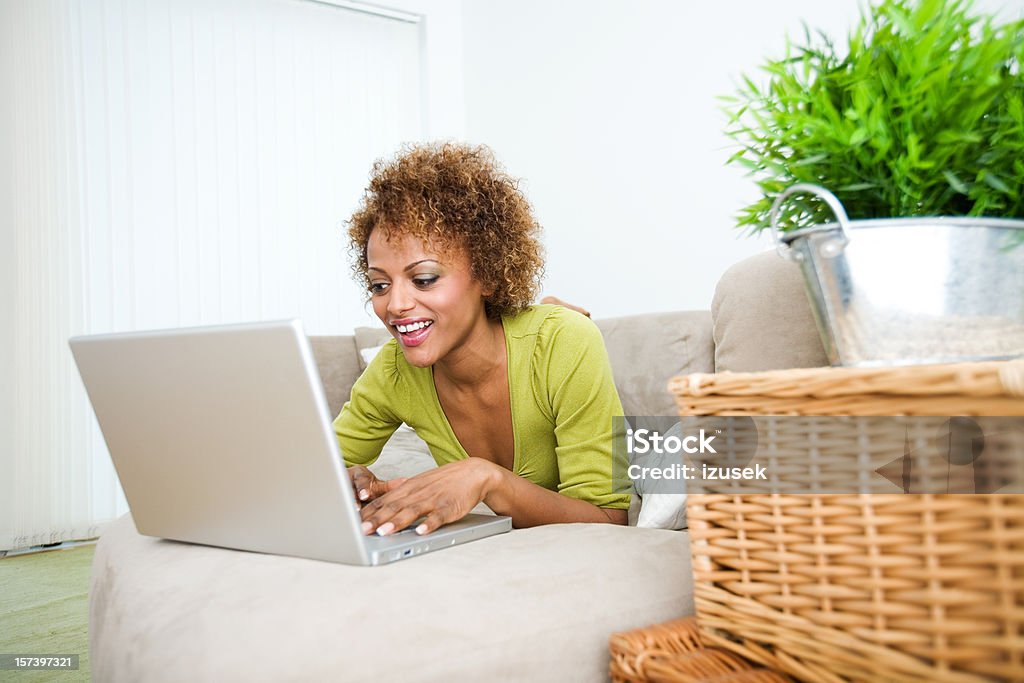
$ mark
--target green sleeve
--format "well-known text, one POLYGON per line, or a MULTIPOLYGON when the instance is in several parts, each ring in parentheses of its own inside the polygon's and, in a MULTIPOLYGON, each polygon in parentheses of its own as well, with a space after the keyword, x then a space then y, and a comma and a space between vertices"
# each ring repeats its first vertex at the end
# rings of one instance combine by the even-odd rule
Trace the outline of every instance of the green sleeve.
POLYGON ((377 459, 384 445, 402 422, 395 414, 389 402, 397 395, 393 386, 397 381, 397 372, 392 356, 390 364, 387 359, 396 351, 387 344, 377 355, 355 383, 350 398, 332 424, 346 465, 370 465, 377 459))
POLYGON ((630 503, 630 494, 613 493, 613 470, 612 417, 622 416, 622 408, 613 379, 612 371, 601 333, 591 320, 576 313, 563 310, 557 317, 560 321, 551 328, 547 345, 546 364, 548 389, 555 426, 556 454, 559 473, 559 492, 605 508, 626 509, 630 503))

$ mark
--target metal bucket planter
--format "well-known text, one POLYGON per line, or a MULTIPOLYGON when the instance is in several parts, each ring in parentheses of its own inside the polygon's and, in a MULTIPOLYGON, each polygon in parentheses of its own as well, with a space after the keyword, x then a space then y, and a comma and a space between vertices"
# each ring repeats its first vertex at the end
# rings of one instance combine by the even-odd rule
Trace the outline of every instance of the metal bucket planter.
POLYGON ((790 187, 777 198, 771 210, 771 228, 778 252, 799 263, 822 341, 832 366, 896 365, 1006 359, 1024 356, 1024 220, 949 217, 850 220, 836 196, 819 186, 801 184, 790 187), (827 203, 838 221, 787 233, 780 233, 777 222, 782 201, 796 193, 811 193, 827 203))

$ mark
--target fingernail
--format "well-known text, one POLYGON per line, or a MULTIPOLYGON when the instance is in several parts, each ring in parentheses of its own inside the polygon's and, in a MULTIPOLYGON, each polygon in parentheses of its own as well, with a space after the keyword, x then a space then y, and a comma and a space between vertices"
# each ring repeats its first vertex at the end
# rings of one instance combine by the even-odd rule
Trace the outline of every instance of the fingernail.
POLYGON ((377 534, 382 536, 387 534, 394 530, 394 523, 388 522, 377 528, 377 534))
POLYGON ((428 529, 427 525, 425 524, 420 524, 420 525, 416 527, 415 532, 420 535, 427 533, 428 529))
POLYGON ((370 533, 372 531, 373 527, 371 523, 369 522, 363 522, 362 525, 362 530, 364 534, 370 533))
POLYGON ((358 495, 361 500, 366 500, 369 498, 369 494, 367 490, 365 489, 361 489, 358 495))

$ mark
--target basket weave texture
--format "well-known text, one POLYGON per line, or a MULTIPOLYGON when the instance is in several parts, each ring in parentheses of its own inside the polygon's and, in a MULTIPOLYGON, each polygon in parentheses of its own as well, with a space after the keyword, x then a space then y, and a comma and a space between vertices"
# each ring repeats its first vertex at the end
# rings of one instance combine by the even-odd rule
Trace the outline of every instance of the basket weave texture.
POLYGON ((667 683, 781 683, 792 680, 785 676, 763 668, 755 667, 741 658, 722 649, 704 647, 695 619, 691 617, 612 635, 609 640, 611 680, 616 683, 662 682, 667 683))
POLYGON ((1024 416, 1024 361, 1012 361, 881 368, 818 368, 749 373, 692 374, 671 379, 668 390, 674 394, 680 415, 840 415, 853 416, 934 415, 1024 416))
MULTIPOLYGON (((693 562, 697 613, 703 641, 805 681, 965 681, 1024 680, 1024 495, 845 494, 746 494, 691 494, 687 504, 693 562)), ((1012 362, 878 369, 831 368, 692 376, 673 379, 671 386, 682 415, 845 415, 1024 415, 1024 363, 1012 362)))

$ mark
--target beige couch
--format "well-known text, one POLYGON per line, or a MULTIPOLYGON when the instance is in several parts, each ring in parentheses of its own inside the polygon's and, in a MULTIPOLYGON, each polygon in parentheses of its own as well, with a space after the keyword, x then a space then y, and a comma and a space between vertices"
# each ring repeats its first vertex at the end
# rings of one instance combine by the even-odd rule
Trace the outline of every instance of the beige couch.
MULTIPOLYGON (((97 681, 366 680, 603 680, 607 675, 608 634, 693 613, 687 532, 579 524, 524 529, 388 566, 367 568, 193 546, 139 536, 128 515, 111 525, 99 542, 94 560, 89 617, 92 672, 97 681)), ((812 322, 797 269, 771 252, 738 263, 719 283, 711 311, 659 313, 600 321, 626 415, 674 414, 673 402, 665 388, 668 378, 683 373, 825 365, 826 360, 812 322)), ((357 350, 379 342, 378 331, 359 330, 355 336, 312 339, 331 409, 338 410, 362 368, 357 350)), ((432 466, 426 448, 411 432, 399 431, 374 467, 382 477, 391 477, 432 466)))

